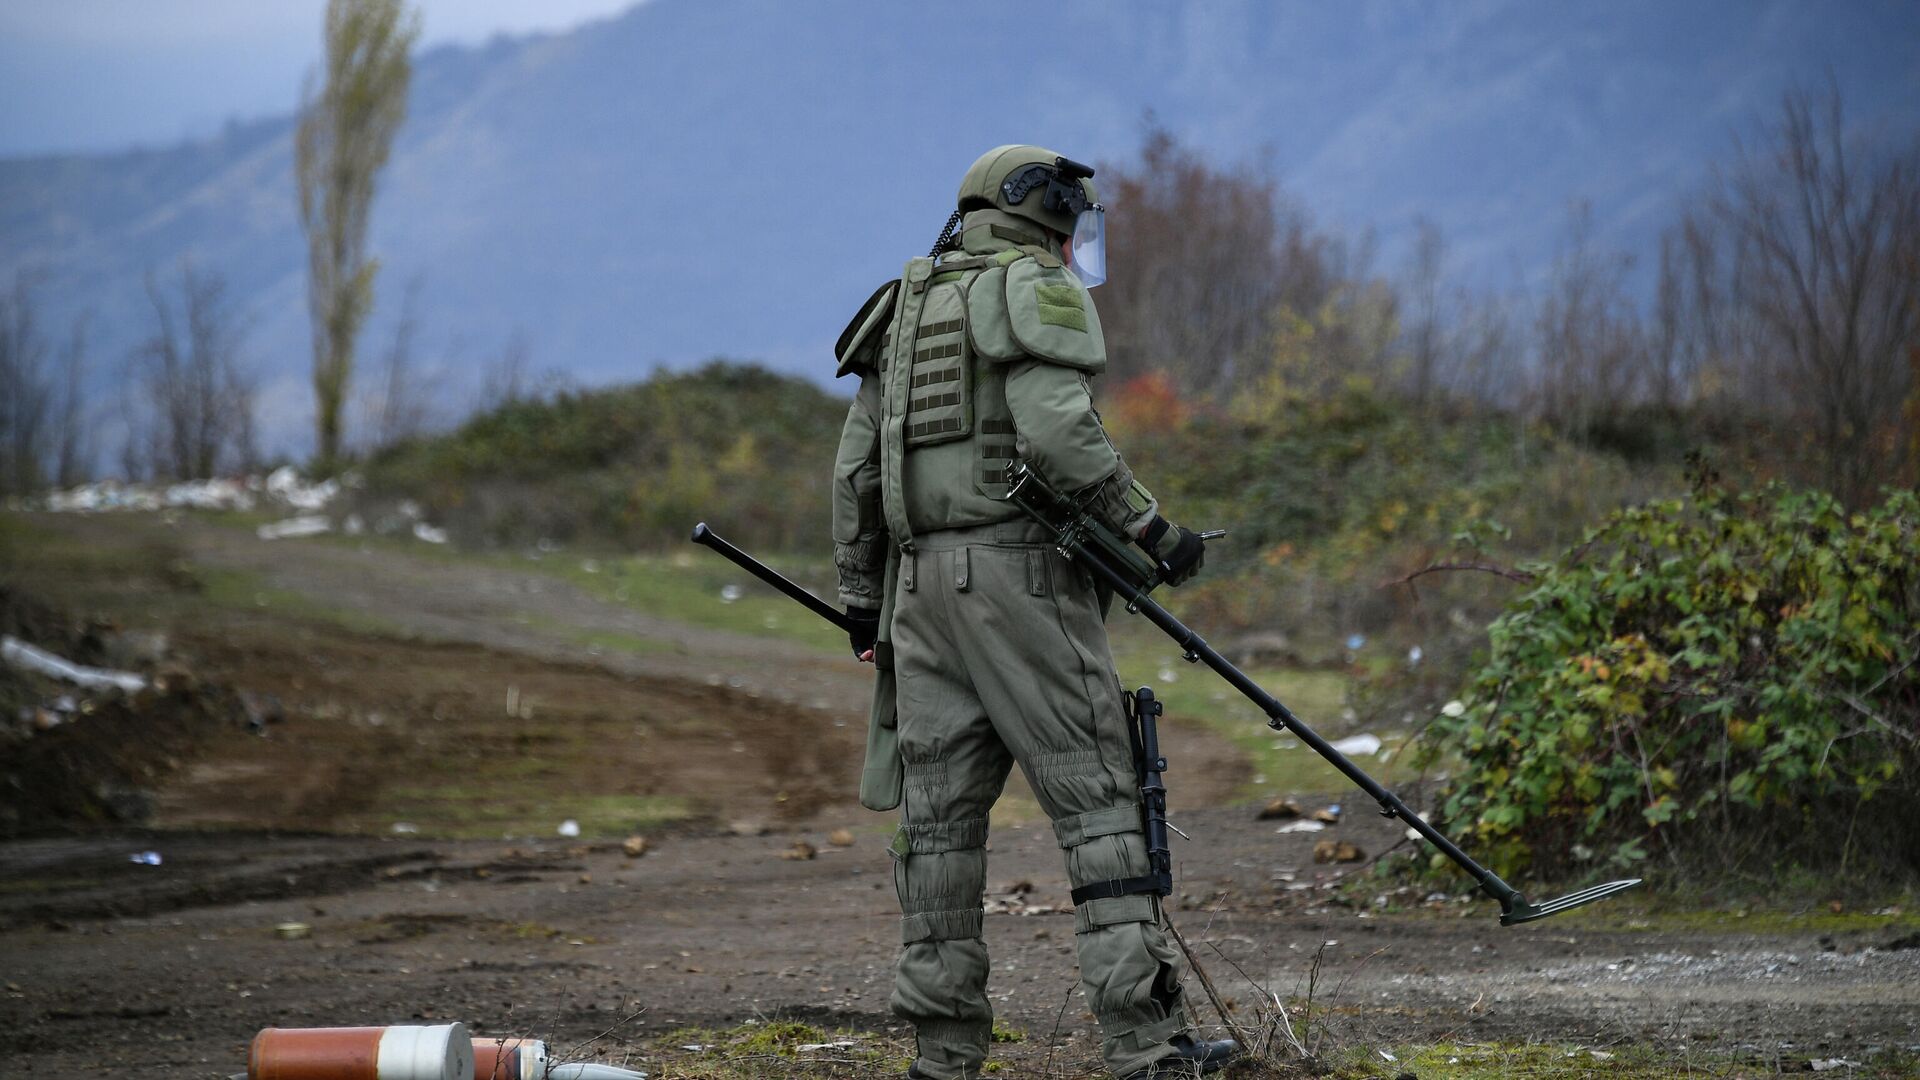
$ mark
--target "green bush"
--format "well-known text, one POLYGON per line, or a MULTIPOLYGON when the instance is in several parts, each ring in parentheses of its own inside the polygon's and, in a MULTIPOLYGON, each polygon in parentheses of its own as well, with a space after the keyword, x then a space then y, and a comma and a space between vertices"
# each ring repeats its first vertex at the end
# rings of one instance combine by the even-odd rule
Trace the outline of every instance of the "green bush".
POLYGON ((1806 868, 1874 869, 1898 878, 1920 869, 1920 811, 1920 671, 1914 666, 1920 596, 1920 501, 1912 490, 1893 492, 1881 506, 1852 516, 1826 494, 1772 486, 1744 495, 1702 489, 1692 498, 1616 511, 1555 564, 1533 567, 1538 577, 1489 628, 1489 652, 1471 677, 1462 709, 1448 708, 1428 728, 1424 751, 1456 771, 1438 816, 1503 872, 1554 875, 1685 852, 1703 870, 1792 862, 1806 868))
POLYGON ((811 381, 749 365, 715 361, 691 372, 660 372, 644 382, 513 402, 473 418, 451 433, 407 443, 368 461, 366 496, 371 514, 400 497, 414 500, 468 544, 515 544, 547 539, 654 548, 680 543, 695 522, 705 517, 738 542, 785 551, 823 551, 828 545, 828 479, 848 403, 811 381))

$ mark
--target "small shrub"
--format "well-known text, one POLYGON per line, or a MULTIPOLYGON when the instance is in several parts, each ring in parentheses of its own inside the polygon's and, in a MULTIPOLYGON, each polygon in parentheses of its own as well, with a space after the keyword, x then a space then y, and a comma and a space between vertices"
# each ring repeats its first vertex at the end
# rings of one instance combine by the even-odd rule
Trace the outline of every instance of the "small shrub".
POLYGON ((1463 710, 1448 709, 1429 727, 1424 752, 1458 767, 1440 816, 1503 872, 1564 873, 1602 862, 1631 863, 1655 853, 1688 853, 1699 867, 1729 868, 1767 859, 1907 876, 1920 869, 1920 819, 1911 802, 1920 783, 1920 670, 1914 666, 1920 598, 1920 504, 1913 490, 1894 492, 1878 508, 1850 515, 1827 494, 1770 486, 1747 495, 1702 488, 1694 497, 1617 511, 1536 579, 1489 628, 1490 652, 1471 676, 1463 710))

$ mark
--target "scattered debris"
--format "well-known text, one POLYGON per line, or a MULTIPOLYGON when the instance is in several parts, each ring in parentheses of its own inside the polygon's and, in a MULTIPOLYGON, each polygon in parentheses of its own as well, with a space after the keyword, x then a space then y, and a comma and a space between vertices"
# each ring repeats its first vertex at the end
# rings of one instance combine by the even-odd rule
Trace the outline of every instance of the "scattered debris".
POLYGON ((729 832, 736 836, 753 837, 764 835, 769 831, 767 826, 763 823, 745 819, 741 819, 730 822, 727 827, 729 832))
POLYGON ((160 866, 164 862, 160 852, 150 850, 130 854, 127 861, 137 864, 151 866, 160 866))
POLYGON ((412 533, 416 539, 432 544, 441 545, 448 543, 449 535, 445 529, 432 526, 424 522, 415 522, 412 528, 412 533))
POLYGON ((797 1053, 808 1053, 832 1050, 852 1049, 858 1045, 854 1040, 841 1040, 833 1042, 799 1044, 794 1048, 797 1053))
POLYGON ((1833 1058, 1829 1059, 1814 1059, 1809 1062, 1810 1070, 1816 1072, 1825 1072, 1844 1068, 1850 1070, 1860 1067, 1860 1063, 1851 1060, 1840 1058, 1833 1058))
POLYGON ((1334 804, 1327 807, 1314 811, 1311 816, 1313 820, 1326 824, 1335 824, 1339 822, 1342 810, 1340 804, 1334 804))
POLYGON ((0 659, 17 667, 90 689, 116 689, 134 694, 147 686, 147 679, 135 673, 96 668, 76 664, 9 635, 0 638, 0 659))
POLYGON ((392 824, 390 828, 391 832, 397 835, 410 835, 419 833, 419 827, 415 824, 410 822, 400 821, 392 824))
POLYGON ((566 819, 559 824, 556 831, 559 836, 567 838, 574 838, 580 836, 581 830, 578 820, 566 819))
POLYGON ((1278 828, 1276 832, 1281 834, 1292 833, 1308 833, 1322 831, 1327 827, 1324 823, 1308 819, 1294 821, 1278 828))
POLYGON ((264 541, 301 538, 324 534, 331 531, 331 523, 326 516, 318 514, 298 516, 258 526, 256 530, 257 537, 264 541))
POLYGON ((649 849, 649 841, 643 836, 635 835, 627 838, 622 842, 622 851, 628 858, 637 858, 646 854, 649 849))
POLYGON ((786 851, 781 854, 782 859, 792 861, 803 861, 815 859, 819 851, 811 844, 804 840, 798 840, 786 851))
POLYGON ((1350 863, 1363 861, 1365 853, 1355 844, 1345 841, 1322 840, 1315 845, 1313 853, 1315 863, 1350 863))
POLYGON ((1458 700, 1451 700, 1442 707, 1441 711, 1442 715, 1452 718, 1457 718, 1464 715, 1465 709, 1464 703, 1458 700))
POLYGON ((855 838, 851 830, 844 828, 833 830, 829 835, 828 841, 832 846, 844 848, 854 846, 855 838))
POLYGON ((1305 815, 1304 807, 1294 798, 1286 796, 1276 796, 1264 806, 1257 816, 1257 820, 1288 819, 1298 818, 1305 815))
POLYGON ((1381 749, 1382 743, 1378 737, 1371 734, 1360 734, 1335 741, 1331 744, 1333 749, 1343 754, 1351 756, 1369 756, 1375 754, 1381 749))
POLYGON ((743 595, 743 591, 737 584, 729 584, 722 587, 719 593, 719 598, 722 603, 730 604, 738 600, 743 595))
POLYGON ((313 931, 311 925, 303 922, 285 922, 276 925, 275 932, 279 938, 287 940, 299 940, 309 937, 313 931))

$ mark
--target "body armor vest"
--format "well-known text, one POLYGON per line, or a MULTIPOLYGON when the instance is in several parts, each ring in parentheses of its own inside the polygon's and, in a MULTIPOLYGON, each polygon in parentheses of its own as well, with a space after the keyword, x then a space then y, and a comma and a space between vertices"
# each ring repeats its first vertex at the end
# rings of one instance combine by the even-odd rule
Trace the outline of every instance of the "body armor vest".
POLYGON ((973 286, 988 269, 1004 266, 1022 255, 1016 251, 994 256, 950 256, 940 263, 926 258, 912 260, 899 283, 893 318, 880 343, 877 360, 883 381, 881 424, 882 501, 890 532, 898 540, 934 530, 990 523, 1020 516, 1006 501, 1005 469, 1018 455, 1015 428, 1005 395, 1005 365, 978 355, 970 329, 969 300, 973 286))

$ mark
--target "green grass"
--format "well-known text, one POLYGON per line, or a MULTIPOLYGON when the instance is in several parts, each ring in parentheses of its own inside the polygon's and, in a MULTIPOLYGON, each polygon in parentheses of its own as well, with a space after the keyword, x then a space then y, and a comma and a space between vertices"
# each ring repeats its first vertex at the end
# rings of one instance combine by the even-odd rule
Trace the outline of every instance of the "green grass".
POLYGON ((457 839, 491 839, 506 836, 552 837, 560 821, 571 819, 579 822, 581 839, 612 839, 687 819, 693 813, 686 801, 676 797, 605 794, 568 794, 562 787, 510 786, 504 783, 480 783, 469 781, 385 788, 365 810, 341 821, 347 831, 383 835, 396 820, 413 823, 423 837, 457 839))
MULTIPOLYGON (((1298 792, 1345 792, 1351 785, 1334 768, 1289 733, 1270 729, 1262 712, 1206 666, 1186 663, 1173 643, 1143 621, 1116 611, 1109 622, 1117 666, 1125 686, 1151 685, 1167 711, 1162 723, 1175 732, 1183 724, 1198 723, 1224 736, 1244 753, 1254 768, 1255 781, 1239 794, 1245 801, 1298 792)), ((1350 676, 1340 671, 1255 667, 1246 673, 1320 734, 1333 740, 1347 733, 1343 713, 1350 676)), ((1358 757, 1355 762, 1384 784, 1405 778, 1414 772, 1401 757, 1402 732, 1380 731, 1388 758, 1358 757)))

